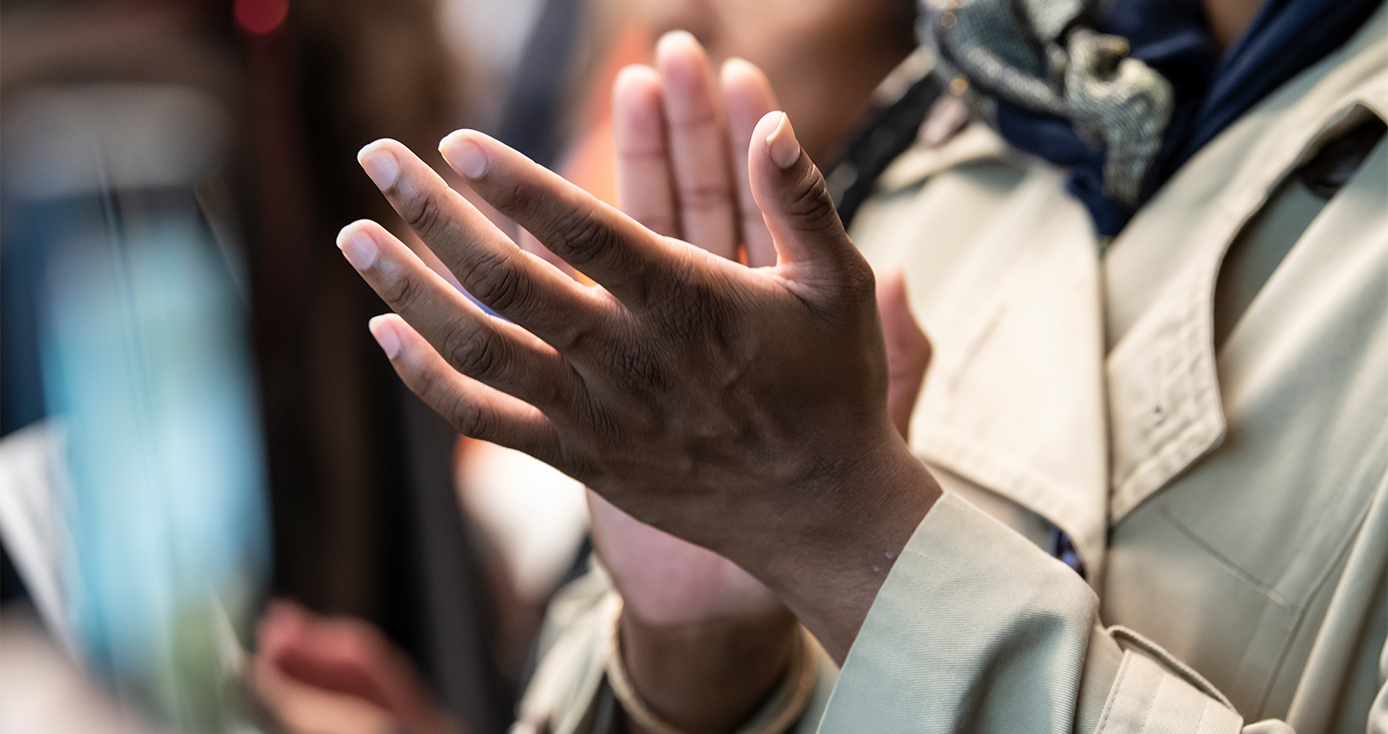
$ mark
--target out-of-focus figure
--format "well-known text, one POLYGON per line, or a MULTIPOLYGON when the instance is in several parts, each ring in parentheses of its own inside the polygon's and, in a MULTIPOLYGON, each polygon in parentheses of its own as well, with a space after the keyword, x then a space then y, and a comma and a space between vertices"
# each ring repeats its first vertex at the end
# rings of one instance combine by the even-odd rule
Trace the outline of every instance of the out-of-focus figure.
POLYGON ((155 4, 134 13, 96 10, 79 18, 20 12, 6 15, 2 182, 4 399, 0 531, 47 629, 80 664, 128 704, 179 730, 214 731, 254 725, 256 714, 240 678, 242 647, 249 644, 251 621, 269 579, 271 549, 260 419, 248 329, 250 296, 230 164, 242 139, 235 78, 226 46, 207 38, 201 13, 155 4))

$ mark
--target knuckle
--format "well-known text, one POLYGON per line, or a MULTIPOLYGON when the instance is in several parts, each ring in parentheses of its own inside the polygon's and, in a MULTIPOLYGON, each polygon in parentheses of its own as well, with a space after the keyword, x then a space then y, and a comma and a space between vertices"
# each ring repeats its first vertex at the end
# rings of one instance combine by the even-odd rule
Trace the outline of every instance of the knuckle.
POLYGON ((664 322, 672 334, 687 335, 716 331, 716 325, 721 322, 716 304, 716 299, 706 288, 692 287, 669 294, 669 297, 661 299, 664 322))
POLYGON ((491 255, 474 269, 474 276, 469 284, 470 290, 474 296, 498 311, 507 311, 526 301, 525 286, 526 282, 511 253, 503 252, 491 255))
POLYGON ((444 346, 444 353, 450 365, 463 374, 479 378, 491 375, 498 364, 497 346, 494 339, 482 330, 459 330, 451 331, 446 338, 444 346))
POLYGON ((718 114, 712 105, 702 104, 690 109, 686 109, 671 116, 669 123, 673 136, 691 140, 716 140, 719 133, 717 126, 719 122, 718 114))
POLYGON ((482 438, 487 431, 487 416, 481 405, 467 394, 457 390, 457 393, 452 393, 446 409, 440 411, 457 432, 473 438, 482 438))
POLYGON ((551 345, 561 353, 591 353, 594 349, 594 345, 600 343, 599 328, 597 324, 581 320, 571 320, 566 323, 559 324, 555 330, 551 345))
POLYGON ((671 277, 653 281, 646 289, 647 306, 657 315, 665 333, 676 339, 687 340, 695 337, 720 341, 732 305, 724 296, 724 291, 719 282, 711 281, 699 273, 694 250, 684 250, 682 256, 672 264, 671 277))
POLYGON ((615 234, 589 211, 577 211, 569 210, 558 214, 550 231, 551 241, 561 249, 566 260, 580 270, 598 259, 602 254, 615 252, 615 234))
POLYGON ((786 204, 786 212, 799 229, 810 231, 830 231, 836 228, 841 228, 841 223, 824 179, 816 167, 810 165, 791 189, 786 204))
POLYGON ((407 225, 423 239, 428 241, 441 232, 445 226, 446 217, 436 196, 428 192, 420 192, 414 196, 410 197, 402 213, 407 225))
POLYGON ((485 412, 477 402, 470 399, 464 394, 456 394, 454 398, 452 407, 446 415, 454 429, 460 434, 476 438, 484 438, 487 429, 485 412))
POLYGON ((531 187, 520 181, 512 181, 496 187, 489 193, 488 199, 490 203, 502 212, 509 213, 525 214, 536 210, 539 198, 531 187))
POLYGON ((376 640, 362 627, 350 626, 345 628, 348 632, 339 642, 343 647, 343 653, 344 657, 373 665, 380 664, 384 657, 384 651, 376 644, 376 640))
POLYGON ((402 273, 383 284, 381 295, 385 301, 389 304, 398 312, 403 313, 412 310, 419 297, 419 285, 409 276, 402 273))

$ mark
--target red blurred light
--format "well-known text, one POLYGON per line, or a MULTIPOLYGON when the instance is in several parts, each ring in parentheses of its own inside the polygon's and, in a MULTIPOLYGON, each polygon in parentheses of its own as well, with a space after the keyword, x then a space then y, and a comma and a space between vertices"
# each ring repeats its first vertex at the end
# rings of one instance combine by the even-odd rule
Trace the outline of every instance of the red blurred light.
POLYGON ((234 7, 234 13, 237 23, 246 31, 253 34, 267 34, 277 29, 284 21, 288 12, 288 0, 235 0, 234 7))

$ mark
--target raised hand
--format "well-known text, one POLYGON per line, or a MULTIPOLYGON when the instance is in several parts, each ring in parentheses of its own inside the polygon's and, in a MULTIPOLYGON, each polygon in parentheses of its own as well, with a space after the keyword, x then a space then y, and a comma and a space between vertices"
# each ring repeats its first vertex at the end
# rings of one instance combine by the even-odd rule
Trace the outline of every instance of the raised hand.
MULTIPOLYGON (((590 490, 588 494, 594 543, 625 603, 619 625, 625 666, 637 691, 661 717, 688 732, 730 731, 747 718, 783 676, 797 642, 798 622, 767 586, 723 556, 638 521, 590 490)), ((622 210, 658 233, 681 238, 709 252, 755 266, 774 265, 776 255, 761 214, 751 199, 745 161, 755 122, 777 107, 769 82, 747 62, 728 61, 716 83, 703 50, 688 33, 670 33, 657 44, 655 68, 635 65, 621 71, 613 90, 613 111, 618 193, 622 210)))
MULTIPOLYGON (((590 490, 589 495, 594 541, 625 603, 621 624, 623 652, 633 685, 653 709, 684 731, 728 731, 744 720, 779 680, 789 660, 799 624, 769 588, 727 558, 635 520, 590 490)), ((658 43, 655 68, 632 66, 620 73, 613 94, 619 197, 622 210, 656 232, 681 238, 710 252, 757 267, 777 264, 771 236, 752 197, 746 162, 756 121, 777 107, 769 82, 756 67, 737 58, 724 63, 717 90, 706 56, 690 34, 669 33, 658 43)), ((890 370, 889 402, 894 423, 903 434, 928 364, 929 343, 911 318, 900 276, 879 279, 878 299, 886 337, 890 370)))
MULTIPOLYGON (((774 265, 776 256, 768 231, 751 197, 745 162, 754 124, 777 106, 768 81, 753 65, 733 59, 723 66, 720 83, 715 82, 703 50, 689 33, 671 33, 662 38, 656 51, 656 67, 632 66, 620 72, 613 95, 618 192, 622 210, 659 234, 681 238, 707 251, 736 261, 743 250, 749 266, 774 265), (740 163, 733 159, 734 150, 741 150, 740 163)), ((711 618, 762 617, 785 610, 769 589, 723 557, 633 520, 591 491, 594 539, 625 601, 627 611, 652 624, 672 626, 701 622, 711 618)))
POLYGON ((488 137, 472 131, 454 132, 440 146, 447 161, 486 200, 534 234, 548 248, 601 285, 582 287, 541 259, 522 251, 403 146, 383 140, 362 149, 361 163, 394 206, 469 291, 508 320, 490 318, 426 267, 384 228, 367 221, 347 226, 338 239, 346 257, 398 314, 373 320, 373 332, 404 381, 466 434, 528 452, 586 483, 631 516, 721 553, 766 583, 841 661, 894 558, 940 491, 897 434, 887 407, 888 369, 871 272, 839 224, 819 172, 800 149, 786 116, 772 112, 756 125, 748 152, 749 185, 778 253, 778 265, 750 269, 644 227, 488 137))

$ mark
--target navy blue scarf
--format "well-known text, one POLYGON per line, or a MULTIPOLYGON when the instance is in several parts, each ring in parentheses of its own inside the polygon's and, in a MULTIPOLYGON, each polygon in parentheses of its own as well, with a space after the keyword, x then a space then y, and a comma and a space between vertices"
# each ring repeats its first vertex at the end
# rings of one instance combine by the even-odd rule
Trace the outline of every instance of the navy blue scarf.
MULTIPOLYGON (((1094 30, 1128 39, 1131 56, 1144 62, 1170 81, 1176 99, 1171 120, 1162 138, 1162 146, 1145 177, 1137 207, 1150 198, 1192 155, 1271 92, 1345 43, 1381 4, 1381 0, 1268 0, 1250 25, 1220 59, 1213 48, 1201 0, 1113 0, 1093 21, 1094 30)), ((1072 169, 1067 188, 1088 207, 1100 235, 1117 235, 1137 210, 1103 194, 1104 153, 1081 140, 1067 119, 1036 112, 998 98, 997 121, 999 132, 1015 147, 1072 169)))

